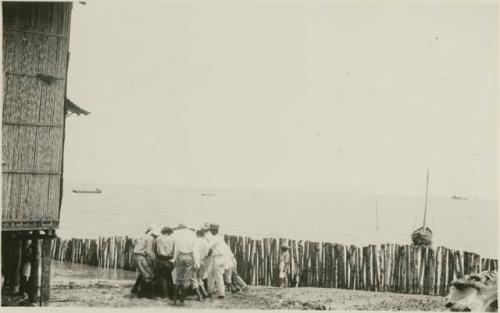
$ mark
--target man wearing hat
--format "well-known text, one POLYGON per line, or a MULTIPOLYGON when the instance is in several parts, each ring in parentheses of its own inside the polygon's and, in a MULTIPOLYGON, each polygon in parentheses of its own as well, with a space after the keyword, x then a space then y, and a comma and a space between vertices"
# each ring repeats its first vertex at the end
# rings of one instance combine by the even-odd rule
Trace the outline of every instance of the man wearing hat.
POLYGON ((153 241, 158 235, 157 227, 155 225, 151 225, 146 228, 145 234, 137 240, 134 246, 134 258, 138 273, 137 281, 132 290, 132 293, 138 293, 140 297, 144 297, 153 298, 153 288, 152 284, 154 276, 154 270, 155 256, 153 250, 153 241))
POLYGON ((209 228, 210 233, 209 240, 209 251, 211 251, 212 264, 211 269, 208 276, 208 292, 211 296, 215 291, 215 286, 217 286, 218 296, 220 298, 224 298, 225 294, 224 273, 227 267, 228 249, 230 253, 230 251, 225 242, 222 236, 218 233, 219 229, 219 225, 215 224, 211 224, 209 228))
POLYGON ((164 298, 167 296, 173 300, 174 288, 172 279, 174 244, 174 240, 172 235, 173 231, 170 227, 163 227, 161 231, 161 235, 156 238, 154 242, 154 246, 156 258, 156 272, 155 279, 158 283, 158 292, 160 297, 164 298))
POLYGON ((202 228, 196 231, 197 241, 196 247, 200 260, 200 266, 196 272, 196 276, 198 284, 195 288, 197 293, 199 297, 203 296, 203 298, 208 296, 207 292, 206 283, 206 276, 205 276, 207 272, 206 268, 209 263, 208 260, 210 258, 208 255, 208 242, 205 238, 205 230, 202 228))
POLYGON ((185 225, 181 224, 175 229, 174 238, 174 251, 175 273, 176 278, 174 292, 174 300, 177 305, 177 300, 178 298, 183 305, 189 286, 197 286, 197 282, 195 272, 200 266, 200 260, 196 246, 197 239, 193 229, 185 225))

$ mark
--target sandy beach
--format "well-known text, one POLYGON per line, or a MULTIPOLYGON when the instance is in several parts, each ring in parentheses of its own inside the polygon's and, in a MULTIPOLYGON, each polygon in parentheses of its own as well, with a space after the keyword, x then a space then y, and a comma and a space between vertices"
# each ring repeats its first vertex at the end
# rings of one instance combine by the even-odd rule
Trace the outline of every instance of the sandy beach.
MULTIPOLYGON (((252 309, 321 310, 360 310, 421 311, 445 311, 443 297, 348 290, 319 288, 290 288, 282 289, 274 287, 250 286, 250 291, 241 293, 227 294, 225 300, 215 299, 208 299, 203 302, 199 302, 193 297, 189 297, 184 304, 188 308, 213 309, 252 309)), ((113 272, 87 266, 80 267, 58 262, 54 262, 52 277, 50 306, 57 307, 174 307, 174 303, 166 299, 139 299, 131 294, 130 290, 134 282, 135 273, 123 271, 113 272)), ((19 298, 11 297, 3 297, 2 301, 3 305, 18 304, 19 298)))

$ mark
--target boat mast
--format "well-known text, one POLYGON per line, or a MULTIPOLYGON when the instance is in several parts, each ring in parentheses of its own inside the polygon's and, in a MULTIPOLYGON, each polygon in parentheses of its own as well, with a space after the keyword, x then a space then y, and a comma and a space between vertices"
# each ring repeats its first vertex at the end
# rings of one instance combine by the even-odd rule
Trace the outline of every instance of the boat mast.
POLYGON ((427 204, 428 200, 428 194, 429 176, 429 169, 427 169, 427 173, 426 190, 426 196, 425 201, 424 214, 423 223, 423 227, 425 230, 426 222, 427 204))

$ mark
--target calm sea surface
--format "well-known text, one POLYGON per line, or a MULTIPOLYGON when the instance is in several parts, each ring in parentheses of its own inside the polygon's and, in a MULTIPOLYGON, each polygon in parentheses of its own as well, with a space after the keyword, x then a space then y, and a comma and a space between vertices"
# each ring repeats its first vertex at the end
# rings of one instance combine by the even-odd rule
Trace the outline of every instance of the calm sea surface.
MULTIPOLYGON (((66 184, 64 193, 59 233, 60 237, 94 238, 101 235, 123 235, 136 236, 142 233, 147 225, 153 223, 160 225, 176 225, 181 222, 199 226, 206 222, 219 223, 223 233, 249 236, 253 238, 278 237, 362 245, 372 243, 409 243, 412 230, 422 224, 424 197, 392 196, 363 196, 283 191, 244 191, 183 188, 100 185, 103 194, 75 194, 71 190, 82 186, 66 184), (378 232, 375 204, 376 200, 378 204, 378 232)), ((476 252, 488 257, 497 257, 497 202, 492 200, 471 199, 467 200, 434 197, 430 194, 428 217, 429 225, 433 231, 435 246, 441 245, 451 248, 476 252)))

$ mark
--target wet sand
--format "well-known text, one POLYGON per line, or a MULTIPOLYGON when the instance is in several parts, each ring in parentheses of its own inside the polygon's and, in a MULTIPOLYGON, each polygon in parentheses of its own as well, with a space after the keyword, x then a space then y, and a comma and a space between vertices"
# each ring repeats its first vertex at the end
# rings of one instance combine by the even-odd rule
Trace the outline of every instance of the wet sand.
MULTIPOLYGON (((241 293, 227 294, 225 299, 208 299, 200 303, 193 297, 186 298, 185 307, 190 308, 219 309, 278 309, 301 310, 305 309, 340 310, 376 310, 407 311, 411 310, 426 311, 445 311, 444 297, 399 294, 323 288, 289 288, 281 289, 274 287, 250 286, 250 291, 241 293)), ((140 299, 129 293, 134 281, 135 273, 124 271, 111 271, 83 265, 66 264, 59 262, 54 262, 52 272, 51 297, 50 306, 55 307, 75 306, 80 307, 174 307, 174 303, 166 299, 140 299)), ((4 297, 4 305, 9 304, 4 297)))

